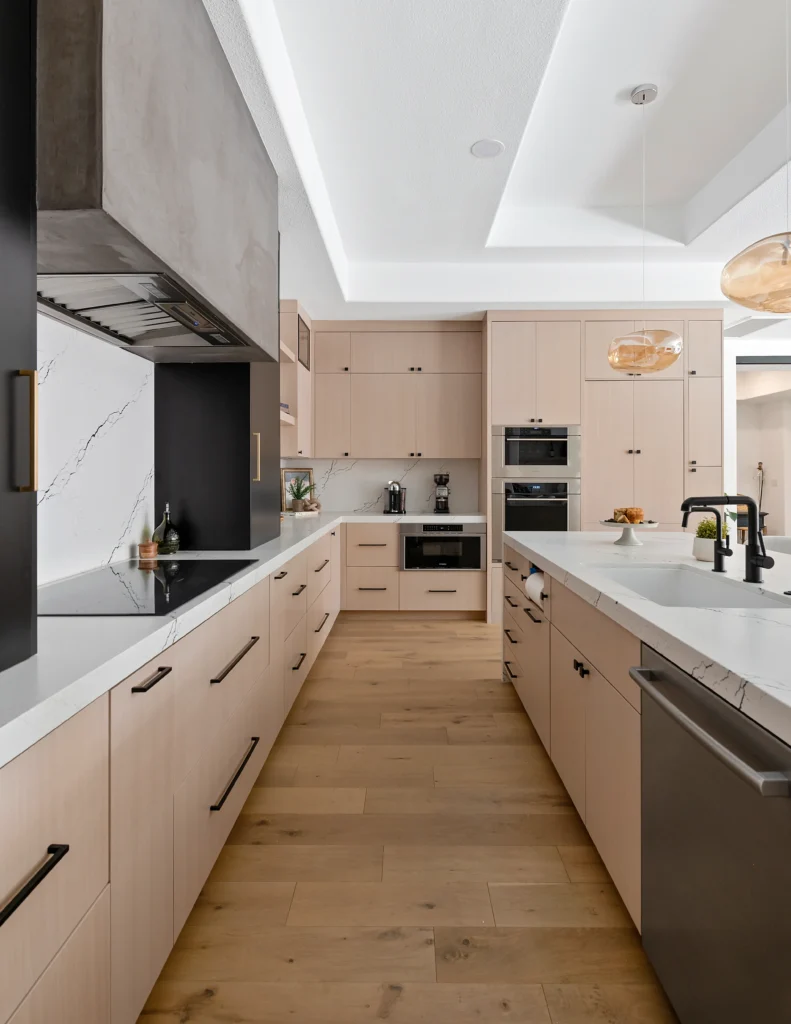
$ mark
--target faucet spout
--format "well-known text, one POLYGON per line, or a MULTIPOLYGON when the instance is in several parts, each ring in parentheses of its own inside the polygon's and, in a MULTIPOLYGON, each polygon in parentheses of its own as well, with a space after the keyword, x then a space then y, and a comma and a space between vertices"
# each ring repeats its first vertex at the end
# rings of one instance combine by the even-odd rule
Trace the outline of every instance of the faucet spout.
POLYGON ((762 569, 774 567, 774 559, 767 555, 759 525, 758 507, 754 499, 744 495, 722 495, 720 496, 690 497, 681 502, 681 510, 684 514, 683 525, 688 521, 688 514, 696 506, 719 506, 739 504, 747 506, 748 522, 748 534, 745 546, 745 582, 763 583, 762 569))

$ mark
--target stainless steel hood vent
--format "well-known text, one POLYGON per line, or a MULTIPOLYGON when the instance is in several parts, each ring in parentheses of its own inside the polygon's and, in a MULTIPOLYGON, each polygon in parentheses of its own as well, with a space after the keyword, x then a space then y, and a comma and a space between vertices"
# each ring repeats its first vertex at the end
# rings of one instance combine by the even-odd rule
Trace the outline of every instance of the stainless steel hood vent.
POLYGON ((71 319, 92 332, 99 332, 118 345, 134 350, 179 348, 184 349, 250 347, 249 343, 223 319, 209 312, 192 296, 165 274, 78 274, 38 274, 38 302, 61 318, 71 319))

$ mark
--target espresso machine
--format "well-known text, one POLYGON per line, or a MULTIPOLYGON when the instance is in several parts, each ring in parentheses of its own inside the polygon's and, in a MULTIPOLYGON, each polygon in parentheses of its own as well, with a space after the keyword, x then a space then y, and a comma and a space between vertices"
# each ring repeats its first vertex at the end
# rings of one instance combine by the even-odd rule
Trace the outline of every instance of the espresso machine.
POLYGON ((445 514, 449 513, 449 474, 440 473, 434 475, 435 489, 435 514, 445 514))
POLYGON ((407 488, 401 486, 398 481, 390 481, 384 489, 384 514, 404 515, 406 511, 406 498, 407 488))

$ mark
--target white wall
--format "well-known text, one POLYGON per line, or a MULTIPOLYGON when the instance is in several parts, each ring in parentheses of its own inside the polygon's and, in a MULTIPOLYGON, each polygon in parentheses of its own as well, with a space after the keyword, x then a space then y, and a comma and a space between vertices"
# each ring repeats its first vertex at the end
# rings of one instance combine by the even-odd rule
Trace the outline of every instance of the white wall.
POLYGON ((479 460, 433 460, 427 459, 401 460, 297 459, 281 460, 281 468, 313 468, 317 496, 326 511, 382 512, 384 504, 384 488, 390 480, 400 480, 407 488, 407 512, 418 513, 434 511, 434 473, 445 472, 450 475, 450 512, 458 514, 474 514, 478 512, 478 484, 479 460))
POLYGON ((146 526, 152 528, 154 455, 154 365, 49 317, 38 315, 38 357, 40 412, 40 452, 38 506, 38 579, 40 584, 130 557, 146 526))
POLYGON ((737 484, 739 492, 747 494, 758 500, 757 464, 761 461, 764 471, 764 487, 762 508, 767 514, 767 532, 771 535, 791 535, 791 396, 787 392, 771 396, 740 401, 737 407, 737 484))

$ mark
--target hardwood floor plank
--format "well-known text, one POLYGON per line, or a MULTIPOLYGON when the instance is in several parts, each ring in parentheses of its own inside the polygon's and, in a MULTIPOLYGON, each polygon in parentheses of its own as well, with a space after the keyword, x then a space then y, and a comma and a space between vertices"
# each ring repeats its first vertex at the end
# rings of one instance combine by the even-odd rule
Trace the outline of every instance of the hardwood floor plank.
POLYGON ((298 770, 297 765, 276 765, 267 760, 256 781, 254 786, 287 786, 292 785, 298 770))
POLYGON ((535 785, 531 787, 517 788, 476 786, 472 787, 442 787, 426 789, 380 788, 368 787, 365 802, 365 814, 482 814, 576 813, 566 792, 560 787, 535 785))
POLYGON ((316 787, 253 787, 244 806, 244 813, 256 814, 260 813, 329 814, 363 814, 366 796, 366 788, 316 787))
POLYGON ((666 998, 657 984, 639 985, 545 985, 544 989, 552 1024, 678 1024, 677 1019, 666 998))
POLYGON ((551 766, 543 747, 528 745, 501 745, 497 747, 485 745, 479 748, 466 745, 443 745, 425 744, 407 745, 395 743, 378 745, 352 744, 341 746, 337 761, 337 768, 366 768, 396 761, 407 762, 428 767, 443 766, 452 766, 460 772, 478 767, 496 767, 519 764, 538 768, 551 766))
POLYGON ((269 927, 286 925, 296 886, 295 882, 269 882, 257 884, 253 892, 227 891, 221 895, 205 888, 192 910, 185 928, 204 930, 210 932, 248 930, 254 931, 265 925, 269 927))
POLYGON ((321 787, 327 786, 350 787, 361 787, 376 786, 386 788, 402 787, 411 788, 432 788, 434 784, 433 768, 426 766, 414 767, 411 763, 393 762, 382 766, 377 769, 359 770, 340 768, 298 769, 289 784, 294 786, 321 787))
POLYGON ((492 883, 489 887, 497 927, 522 927, 607 928, 628 927, 630 920, 614 886, 608 883, 526 884, 510 884, 492 883))
POLYGON ((551 1024, 543 992, 539 985, 442 985, 394 981, 388 984, 320 983, 315 984, 240 982, 201 983, 161 981, 149 1001, 144 1020, 149 1024, 226 1024, 233 1021, 248 1024, 281 1024, 288 1020, 303 1024, 406 1024, 551 1024))
POLYGON ((564 883, 569 880, 556 847, 552 846, 440 846, 436 847, 387 845, 384 849, 383 881, 396 882, 442 880, 453 881, 524 882, 564 883))
POLYGON ((595 848, 589 844, 580 846, 569 846, 559 845, 559 852, 571 882, 610 882, 610 877, 595 848))
POLYGON ((599 928, 519 928, 471 929, 436 928, 437 981, 442 983, 493 982, 600 984, 627 984, 653 982, 653 975, 634 928, 603 929, 599 928))
POLYGON ((323 926, 328 925, 375 926, 494 925, 487 885, 482 882, 416 882, 412 883, 380 882, 369 883, 299 882, 296 888, 287 921, 288 926, 323 926))
POLYGON ((257 846, 225 845, 206 885, 213 884, 211 889, 204 888, 204 893, 210 895, 218 891, 222 894, 242 895, 248 893, 255 896, 258 885, 277 882, 320 881, 380 881, 382 877, 383 846, 257 846))
POLYGON ((448 741, 446 729, 439 727, 409 727, 384 729, 336 725, 328 726, 284 726, 280 734, 281 741, 287 746, 314 745, 445 745, 448 741))
POLYGON ((437 764, 433 770, 435 785, 439 787, 450 787, 498 786, 519 788, 525 786, 541 785, 550 786, 562 786, 558 775, 542 747, 523 747, 523 760, 509 763, 496 763, 496 759, 489 758, 481 763, 477 751, 470 763, 452 764, 437 764))
POLYGON ((337 762, 340 749, 340 745, 287 745, 283 739, 281 735, 270 753, 265 766, 277 767, 332 766, 337 762))

